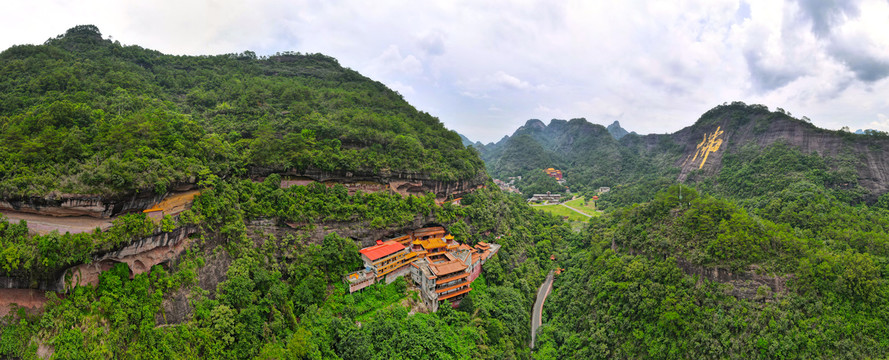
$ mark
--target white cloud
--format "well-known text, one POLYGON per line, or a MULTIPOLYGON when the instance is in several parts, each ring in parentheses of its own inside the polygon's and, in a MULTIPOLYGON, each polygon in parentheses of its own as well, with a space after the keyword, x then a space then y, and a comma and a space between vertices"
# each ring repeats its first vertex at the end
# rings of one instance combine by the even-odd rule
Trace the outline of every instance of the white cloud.
POLYGON ((877 120, 870 123, 870 125, 873 129, 883 131, 889 131, 889 116, 886 115, 881 113, 882 114, 877 114, 877 120))
POLYGON ((403 56, 397 45, 390 45, 385 51, 371 62, 371 69, 381 73, 383 75, 393 73, 412 76, 417 75, 423 72, 423 66, 419 59, 412 55, 403 56))
POLYGON ((281 51, 321 52, 335 57, 344 65, 391 86, 419 109, 431 112, 449 126, 476 140, 491 141, 511 132, 529 118, 582 117, 605 125, 618 118, 626 129, 643 133, 668 133, 692 124, 704 111, 724 102, 737 100, 785 108, 824 127, 872 128, 886 121, 874 114, 889 114, 889 21, 889 1, 865 0, 816 3, 802 0, 690 0, 682 2, 600 1, 568 0, 413 2, 380 1, 343 3, 317 0, 199 1, 162 0, 147 2, 85 0, 72 3, 59 0, 34 0, 5 3, 0 19, 7 31, 0 32, 0 48, 22 43, 40 43, 78 24, 94 24, 118 41, 176 54, 213 54, 251 50, 263 55, 281 51))

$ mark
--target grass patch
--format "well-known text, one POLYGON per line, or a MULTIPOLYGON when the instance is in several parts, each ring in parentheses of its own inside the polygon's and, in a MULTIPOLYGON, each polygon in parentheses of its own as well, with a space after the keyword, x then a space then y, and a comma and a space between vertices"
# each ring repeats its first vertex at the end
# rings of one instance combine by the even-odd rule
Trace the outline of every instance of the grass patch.
POLYGON ((566 207, 559 205, 542 205, 540 206, 534 206, 531 208, 538 210, 545 211, 550 213, 564 218, 567 217, 567 220, 572 221, 587 221, 588 217, 582 215, 566 207))
POLYGON ((589 201, 588 203, 584 204, 584 198, 581 197, 570 201, 565 202, 565 204, 581 211, 589 215, 594 216, 600 215, 593 201, 589 201))
POLYGON ((346 295, 343 300, 345 306, 355 317, 355 321, 366 321, 373 317, 378 310, 389 307, 393 304, 397 303, 406 297, 406 280, 402 277, 390 284, 380 283, 376 283, 350 295, 346 295))

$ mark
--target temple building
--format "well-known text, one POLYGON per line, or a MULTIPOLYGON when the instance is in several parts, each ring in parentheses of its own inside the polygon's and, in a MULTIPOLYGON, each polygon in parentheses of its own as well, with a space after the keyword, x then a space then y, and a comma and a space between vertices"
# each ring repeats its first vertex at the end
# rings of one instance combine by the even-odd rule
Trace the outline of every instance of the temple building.
POLYGON ((380 281, 391 282, 398 278, 409 274, 411 280, 415 283, 424 302, 431 311, 437 311, 441 302, 448 301, 455 307, 471 290, 470 284, 480 275, 481 265, 494 255, 501 245, 481 242, 474 247, 457 242, 443 227, 430 227, 416 230, 405 235, 384 242, 379 240, 377 245, 359 250, 365 267, 348 275, 345 280, 350 285, 350 293, 380 281))
POLYGON ((356 291, 377 282, 385 280, 386 283, 390 283, 399 277, 403 276, 409 271, 408 266, 416 259, 417 253, 408 252, 406 247, 402 244, 396 241, 390 240, 385 242, 378 240, 376 245, 359 250, 360 256, 364 263, 364 269, 352 273, 347 276, 347 281, 350 285, 350 292, 356 291))
POLYGON ((557 170, 553 168, 549 168, 545 170, 544 170, 547 175, 554 178, 558 181, 562 181, 563 177, 561 170, 557 170))

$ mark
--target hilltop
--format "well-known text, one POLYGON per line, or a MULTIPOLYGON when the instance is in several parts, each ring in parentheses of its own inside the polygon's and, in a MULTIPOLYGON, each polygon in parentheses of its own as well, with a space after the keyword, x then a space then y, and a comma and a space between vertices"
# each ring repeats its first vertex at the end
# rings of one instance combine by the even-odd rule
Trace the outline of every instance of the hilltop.
POLYGON ((737 167, 761 158, 777 147, 793 151, 787 155, 797 163, 801 157, 814 156, 824 165, 818 165, 825 175, 816 181, 819 186, 844 192, 858 201, 874 202, 889 189, 889 158, 884 156, 889 149, 889 135, 872 130, 864 134, 819 129, 804 119, 796 119, 781 109, 771 111, 764 106, 735 102, 720 105, 702 115, 694 124, 672 134, 626 135, 617 140, 603 127, 578 118, 570 121, 552 120, 548 126, 538 120, 531 120, 500 142, 478 147, 493 177, 503 177, 530 174, 549 167, 562 169, 571 188, 583 192, 603 186, 626 185, 644 179, 650 184, 666 184, 678 182, 706 183, 723 190, 725 195, 736 195, 728 187, 728 174, 737 171, 737 167))
POLYGON ((534 240, 544 239, 562 248, 570 231, 557 219, 534 212, 520 199, 486 188, 489 178, 477 152, 430 114, 418 111, 392 90, 322 55, 287 52, 261 58, 252 53, 199 56, 174 56, 105 39, 97 27, 84 24, 39 45, 15 46, 0 53, 0 228, 0 358, 32 358, 49 355, 85 358, 332 358, 413 357, 425 353, 452 358, 527 358, 532 291, 525 289, 545 278, 547 253, 534 250, 534 240), (358 250, 424 228, 438 228, 460 259, 451 259, 450 273, 472 270, 472 285, 445 297, 446 284, 428 292, 420 301, 410 275, 385 278, 351 295, 345 277, 365 268, 358 250), (552 229, 531 236, 525 228, 552 229), (430 341, 400 341, 417 336, 430 341), (465 335, 485 333, 484 339, 465 335))
POLYGON ((462 145, 459 135, 445 128, 438 119, 409 105, 399 94, 321 54, 286 52, 259 58, 253 52, 207 56, 173 56, 132 45, 128 47, 104 38, 95 26, 78 26, 40 45, 16 45, 0 53, 0 138, 0 197, 35 205, 85 194, 112 202, 135 196, 155 199, 172 190, 193 187, 206 176, 262 178, 274 173, 295 177, 306 176, 320 180, 389 182, 394 178, 428 183, 424 188, 446 198, 445 186, 470 188, 486 181, 482 161, 462 145))

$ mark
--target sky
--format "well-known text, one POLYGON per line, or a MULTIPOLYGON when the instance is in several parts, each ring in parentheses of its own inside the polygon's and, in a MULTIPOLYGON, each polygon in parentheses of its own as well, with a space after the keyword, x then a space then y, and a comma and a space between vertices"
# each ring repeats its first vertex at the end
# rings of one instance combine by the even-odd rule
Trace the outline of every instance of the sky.
POLYGON ((326 54, 337 58, 340 63, 396 90, 416 108, 438 117, 444 124, 476 141, 495 142, 532 118, 544 120, 582 118, 605 126, 616 120, 627 130, 644 133, 671 133, 694 123, 705 111, 725 102, 739 101, 783 108, 796 117, 807 116, 817 127, 889 130, 889 0, 844 0, 514 1, 456 0, 452 1, 154 0, 83 0, 71 1, 31 0, 5 2, 0 17, 0 49, 19 44, 39 44, 76 25, 95 24, 106 38, 171 54, 203 55, 253 51, 262 56, 285 51, 326 54))

